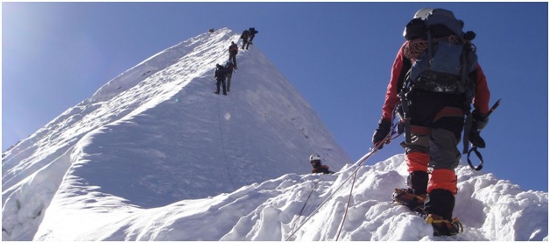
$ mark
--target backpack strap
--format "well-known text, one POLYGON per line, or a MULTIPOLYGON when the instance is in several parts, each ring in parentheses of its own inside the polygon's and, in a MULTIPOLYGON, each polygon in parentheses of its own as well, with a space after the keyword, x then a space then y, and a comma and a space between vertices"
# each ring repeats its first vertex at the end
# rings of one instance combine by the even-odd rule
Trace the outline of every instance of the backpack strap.
MULTIPOLYGON (((433 50, 432 46, 433 42, 431 32, 428 27, 427 35, 428 47, 428 60, 432 60, 433 56, 433 50)), ((428 69, 431 69, 431 64, 432 63, 428 62, 428 69)))
MULTIPOLYGON (((411 129, 410 120, 411 120, 409 112, 409 103, 405 93, 408 89, 407 87, 403 87, 400 92, 399 95, 400 100, 401 110, 397 111, 400 119, 400 122, 403 123, 403 130, 405 138, 405 144, 409 144, 412 142, 411 133, 411 129)), ((403 85, 405 86, 406 84, 403 85)))
POLYGON ((462 153, 466 155, 469 151, 469 144, 470 144, 469 140, 469 136, 472 128, 473 122, 473 116, 469 109, 467 110, 464 127, 463 134, 463 149, 462 153))

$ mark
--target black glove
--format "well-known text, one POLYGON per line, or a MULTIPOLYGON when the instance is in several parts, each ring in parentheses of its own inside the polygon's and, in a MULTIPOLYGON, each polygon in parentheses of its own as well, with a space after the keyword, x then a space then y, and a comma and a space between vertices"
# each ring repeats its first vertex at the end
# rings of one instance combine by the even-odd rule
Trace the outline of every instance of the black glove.
POLYGON ((485 114, 481 114, 477 109, 472 112, 473 122, 473 128, 474 128, 479 131, 483 129, 487 124, 489 119, 485 114))
POLYGON ((487 125, 489 118, 485 115, 481 114, 478 110, 474 110, 472 113, 473 121, 473 125, 469 135, 469 141, 472 145, 472 146, 480 148, 485 148, 486 145, 484 140, 480 135, 480 131, 487 125))
POLYGON ((484 139, 480 136, 480 132, 476 130, 472 129, 469 136, 469 141, 472 145, 473 147, 484 148, 485 148, 486 145, 484 139))
MULTIPOLYGON (((391 122, 382 118, 381 118, 379 122, 378 127, 375 131, 373 135, 372 140, 373 144, 376 146, 390 133, 391 127, 391 122)), ((380 144, 379 148, 377 149, 381 149, 383 148, 383 144, 380 144)))

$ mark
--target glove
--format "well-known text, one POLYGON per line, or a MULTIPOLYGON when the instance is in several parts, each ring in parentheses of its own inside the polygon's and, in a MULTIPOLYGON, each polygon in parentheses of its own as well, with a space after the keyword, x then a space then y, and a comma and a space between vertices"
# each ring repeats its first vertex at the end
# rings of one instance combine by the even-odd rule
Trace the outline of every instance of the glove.
MULTIPOLYGON (((380 142, 390 133, 391 127, 391 122, 382 118, 381 118, 379 122, 378 127, 375 131, 372 138, 372 141, 374 145, 375 146, 379 145, 380 142)), ((383 144, 380 144, 379 149, 381 149, 383 148, 383 144)))
POLYGON ((486 145, 484 140, 480 135, 480 131, 486 126, 488 122, 488 118, 485 114, 481 114, 477 109, 472 112, 473 124, 469 137, 469 141, 472 145, 472 146, 480 148, 485 148, 486 145))
POLYGON ((477 109, 473 111, 472 115, 474 128, 479 131, 483 129, 487 124, 489 119, 485 114, 481 114, 477 109))
POLYGON ((480 132, 476 130, 472 129, 469 136, 469 141, 472 145, 473 147, 484 148, 485 148, 486 145, 484 139, 480 136, 480 132))

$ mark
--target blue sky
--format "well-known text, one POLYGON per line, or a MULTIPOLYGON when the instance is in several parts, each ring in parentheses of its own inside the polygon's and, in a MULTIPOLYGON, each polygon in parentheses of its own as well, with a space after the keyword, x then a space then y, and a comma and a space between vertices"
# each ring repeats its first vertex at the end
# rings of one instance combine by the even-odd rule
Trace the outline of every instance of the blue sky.
MULTIPOLYGON (((314 108, 331 131, 335 139, 354 160, 358 159, 371 148, 371 137, 379 119, 392 64, 398 49, 404 41, 402 34, 405 25, 418 9, 426 7, 446 8, 453 11, 457 17, 465 21, 465 30, 472 30, 478 34, 474 42, 478 49, 479 62, 485 70, 492 96, 491 104, 502 97, 502 104, 491 117, 489 124, 482 133, 488 148, 481 149, 485 162, 483 171, 493 173, 499 178, 509 180, 525 189, 548 191, 548 2, 519 3, 431 2, 418 3, 366 2, 340 3, 247 3, 243 2, 199 3, 117 3, 99 2, 77 3, 10 3, 2 2, 2 151, 27 137, 69 108, 89 97, 106 82, 154 54, 180 42, 205 32, 209 29, 227 27, 239 32, 253 26, 259 31, 253 47, 261 50, 314 108)), ((403 151, 399 145, 400 139, 378 152, 368 163, 373 163, 403 151)))

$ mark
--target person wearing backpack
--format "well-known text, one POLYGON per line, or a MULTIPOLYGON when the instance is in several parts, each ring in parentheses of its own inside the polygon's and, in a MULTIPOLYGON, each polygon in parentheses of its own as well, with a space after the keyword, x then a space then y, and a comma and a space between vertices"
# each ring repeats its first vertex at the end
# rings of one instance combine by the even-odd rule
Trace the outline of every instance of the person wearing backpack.
POLYGON ((321 164, 321 158, 320 156, 316 154, 312 154, 309 158, 311 164, 313 168, 311 173, 315 173, 332 174, 336 172, 334 172, 329 170, 329 166, 321 164))
POLYGON ((240 37, 243 41, 242 49, 244 50, 246 45, 246 49, 248 49, 249 45, 249 40, 250 34, 249 30, 244 30, 241 35, 241 37, 240 37))
POLYGON ((252 43, 255 36, 258 32, 254 27, 250 27, 252 28, 249 28, 250 37, 249 38, 249 44, 254 44, 252 43))
POLYGON ((232 62, 233 62, 235 70, 237 67, 236 55, 238 54, 238 45, 232 41, 230 46, 229 49, 229 61, 232 62))
POLYGON ((230 90, 232 74, 234 70, 234 66, 233 62, 229 61, 226 63, 225 70, 226 68, 227 85, 227 92, 231 91, 230 90))
POLYGON ((476 56, 475 47, 470 41, 476 36, 472 31, 462 32, 463 22, 456 19, 451 11, 440 9, 420 9, 407 26, 404 33, 406 40, 399 50, 393 64, 382 110, 382 116, 372 138, 373 145, 381 149, 386 137, 391 131, 395 111, 399 117, 401 127, 405 128, 405 141, 401 144, 405 149, 405 161, 408 168, 407 188, 395 190, 393 197, 395 201, 425 215, 427 223, 431 223, 435 236, 454 235, 461 231, 461 223, 452 217, 457 191, 457 177, 454 170, 458 166, 461 154, 457 147, 460 141, 466 117, 473 117, 472 125, 480 130, 486 125, 490 94, 485 76, 476 56), (470 114, 471 102, 476 109, 470 114), (453 60, 447 57, 454 56, 453 60))
POLYGON ((220 85, 222 86, 223 90, 223 95, 227 95, 226 88, 225 79, 226 81, 226 71, 223 65, 216 64, 215 76, 214 76, 217 82, 216 81, 216 86, 217 88, 215 93, 218 94, 220 93, 220 85))

